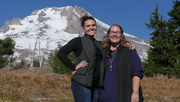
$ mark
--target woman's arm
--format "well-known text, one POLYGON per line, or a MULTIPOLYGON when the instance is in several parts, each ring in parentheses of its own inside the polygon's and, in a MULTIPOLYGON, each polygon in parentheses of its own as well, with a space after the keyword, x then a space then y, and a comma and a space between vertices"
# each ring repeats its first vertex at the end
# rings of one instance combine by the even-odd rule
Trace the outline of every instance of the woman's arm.
POLYGON ((133 79, 133 92, 131 96, 131 102, 138 102, 139 100, 139 89, 141 80, 138 76, 134 76, 133 79))
POLYGON ((141 81, 141 80, 143 77, 143 68, 141 60, 138 55, 136 51, 137 50, 133 50, 132 52, 131 50, 131 55, 132 65, 133 73, 133 77, 132 82, 133 80, 132 85, 133 87, 132 92, 133 90, 131 97, 131 102, 139 102, 139 89, 141 81))
POLYGON ((67 55, 71 52, 74 51, 78 57, 78 55, 80 55, 82 49, 82 45, 81 40, 80 38, 76 38, 74 39, 73 39, 70 41, 65 45, 61 48, 60 49, 57 54, 58 57, 62 62, 63 63, 69 68, 73 70, 75 70, 76 66, 76 65, 73 64, 70 60, 67 55))

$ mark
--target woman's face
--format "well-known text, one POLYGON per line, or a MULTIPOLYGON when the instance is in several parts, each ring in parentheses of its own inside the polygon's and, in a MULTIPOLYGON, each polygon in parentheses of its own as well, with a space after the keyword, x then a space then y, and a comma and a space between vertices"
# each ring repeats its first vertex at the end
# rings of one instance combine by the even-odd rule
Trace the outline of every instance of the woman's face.
POLYGON ((94 36, 97 30, 97 27, 95 21, 91 19, 87 20, 83 23, 85 23, 83 29, 88 36, 94 36))
POLYGON ((110 30, 109 37, 110 40, 112 44, 116 44, 120 43, 121 38, 122 36, 120 28, 116 26, 112 26, 110 30))

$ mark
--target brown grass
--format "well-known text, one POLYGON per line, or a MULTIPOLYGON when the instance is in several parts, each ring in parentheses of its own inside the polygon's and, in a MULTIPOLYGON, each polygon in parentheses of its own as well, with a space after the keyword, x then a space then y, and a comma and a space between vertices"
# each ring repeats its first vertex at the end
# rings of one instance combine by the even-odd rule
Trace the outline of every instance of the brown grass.
MULTIPOLYGON (((71 82, 70 80, 71 76, 69 75, 63 75, 52 73, 52 68, 48 67, 46 68, 35 68, 31 70, 28 69, 30 68, 19 68, 15 69, 11 68, 6 68, 0 69, 0 102, 74 102, 73 100, 73 96, 71 90, 71 86, 70 88, 71 82)), ((173 78, 169 79, 165 76, 159 75, 152 77, 144 77, 141 84, 145 102, 180 102, 180 79, 173 78)))
POLYGON ((34 68, 33 70, 29 70, 29 68, 23 68, 15 70, 12 70, 12 68, 4 68, 0 70, 0 95, 1 100, 0 101, 9 100, 6 102, 35 102, 33 101, 40 102, 73 102, 73 98, 70 87, 70 82, 71 84, 70 77, 72 76, 68 75, 64 75, 52 74, 52 68, 34 68))
POLYGON ((174 78, 169 78, 166 76, 161 75, 157 75, 153 77, 144 77, 141 83, 144 97, 145 101, 146 102, 180 102, 180 79, 177 79, 173 77, 174 78))

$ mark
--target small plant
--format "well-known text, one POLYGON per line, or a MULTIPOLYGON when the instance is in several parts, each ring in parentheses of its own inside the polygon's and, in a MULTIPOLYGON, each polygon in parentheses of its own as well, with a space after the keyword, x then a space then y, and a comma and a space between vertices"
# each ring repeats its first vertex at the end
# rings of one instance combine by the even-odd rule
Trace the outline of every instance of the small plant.
POLYGON ((33 61, 33 67, 39 67, 39 61, 33 61))
MULTIPOLYGON (((33 67, 39 67, 39 61, 33 61, 33 67)), ((30 64, 28 64, 28 67, 30 67, 30 64)))
POLYGON ((25 64, 24 60, 21 60, 21 65, 25 65, 25 64))
MULTIPOLYGON (((58 56, 57 58, 58 49, 57 49, 52 53, 51 53, 48 59, 49 61, 49 65, 53 68, 53 72, 55 73, 66 74, 71 75, 72 70, 62 63, 61 60, 59 60, 58 56)), ((72 61, 72 64, 73 62, 76 66, 77 64, 76 58, 74 52, 72 52, 68 54, 68 58, 72 61)))

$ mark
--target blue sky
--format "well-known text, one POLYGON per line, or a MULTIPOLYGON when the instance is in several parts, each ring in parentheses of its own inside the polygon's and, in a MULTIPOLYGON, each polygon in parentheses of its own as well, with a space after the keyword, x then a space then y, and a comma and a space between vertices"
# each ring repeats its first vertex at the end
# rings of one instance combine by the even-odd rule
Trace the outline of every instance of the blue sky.
POLYGON ((87 11, 91 13, 94 17, 105 23, 109 25, 111 25, 115 23, 121 25, 124 31, 125 32, 140 38, 146 39, 150 39, 151 36, 149 34, 153 31, 148 29, 147 28, 144 24, 145 23, 149 23, 150 15, 153 11, 154 13, 155 5, 157 4, 159 8, 159 13, 163 15, 164 19, 168 21, 169 17, 167 13, 168 12, 172 9, 173 4, 172 0, 2 0, 0 4, 0 14, 1 12, 0 21, 0 28, 4 25, 6 20, 10 20, 18 17, 22 19, 27 16, 31 15, 32 12, 36 10, 42 9, 48 7, 54 7, 52 6, 59 7, 70 6, 75 7, 76 5, 80 7, 82 7, 87 11))

